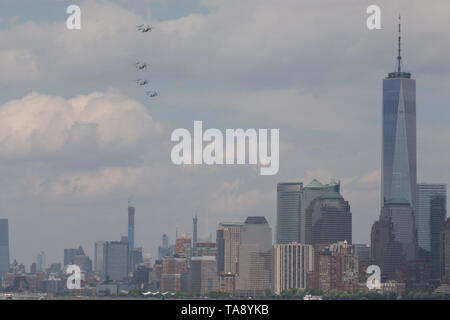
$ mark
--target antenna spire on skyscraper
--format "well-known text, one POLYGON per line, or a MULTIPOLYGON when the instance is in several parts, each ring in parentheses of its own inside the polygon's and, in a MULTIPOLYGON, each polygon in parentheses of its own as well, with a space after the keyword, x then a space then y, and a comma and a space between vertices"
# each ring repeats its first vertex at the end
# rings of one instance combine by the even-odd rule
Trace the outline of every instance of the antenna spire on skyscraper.
POLYGON ((398 54, 397 61, 398 59, 397 66, 397 71, 400 75, 401 71, 401 65, 402 61, 401 52, 401 16, 399 13, 399 17, 398 33, 399 31, 398 38, 398 54))

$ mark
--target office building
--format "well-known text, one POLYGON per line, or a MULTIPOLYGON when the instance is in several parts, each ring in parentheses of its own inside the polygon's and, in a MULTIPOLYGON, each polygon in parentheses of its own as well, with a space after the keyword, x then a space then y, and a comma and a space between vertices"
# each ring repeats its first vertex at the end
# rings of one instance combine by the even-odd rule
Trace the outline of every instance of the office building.
POLYGON ((340 192, 340 182, 332 182, 329 184, 322 184, 317 179, 313 179, 310 183, 305 186, 300 182, 277 183, 277 220, 276 243, 289 243, 294 242, 303 243, 307 243, 308 230, 307 211, 312 201, 328 192, 340 192))
POLYGON ((165 257, 170 255, 170 250, 168 242, 169 242, 168 236, 165 234, 163 234, 162 239, 162 245, 158 247, 158 258, 159 260, 163 260, 165 257))
POLYGON ((344 291, 354 291, 358 289, 359 285, 359 264, 358 257, 354 251, 353 246, 344 241, 329 245, 315 254, 315 263, 312 281, 312 288, 326 292, 333 290, 344 291))
POLYGON ((196 247, 192 248, 192 257, 197 256, 217 256, 217 252, 216 243, 214 242, 197 242, 196 247))
POLYGON ((406 261, 411 261, 416 259, 417 247, 415 221, 411 205, 407 202, 401 199, 391 199, 388 203, 387 201, 382 209, 381 216, 384 219, 390 220, 392 224, 392 230, 394 239, 400 243, 402 247, 402 254, 406 261))
POLYGON ((116 281, 120 281, 128 276, 129 265, 129 258, 128 254, 129 250, 128 243, 127 241, 113 241, 105 243, 105 277, 110 280, 116 281))
POLYGON ((298 242, 300 238, 300 195, 304 185, 301 183, 291 182, 293 183, 278 183, 277 188, 277 220, 276 243, 283 244, 294 242, 298 242))
POLYGON ((408 202, 411 206, 414 213, 416 210, 416 185, 417 181, 416 156, 416 80, 411 78, 411 74, 402 70, 401 42, 400 25, 399 23, 398 47, 398 51, 396 71, 389 73, 387 77, 383 80, 383 101, 382 124, 382 171, 381 194, 381 207, 393 199, 401 199, 408 202))
POLYGON ((439 263, 440 255, 439 251, 440 241, 440 233, 446 219, 446 184, 439 184, 419 183, 417 186, 417 209, 415 213, 415 219, 417 231, 418 253, 418 257, 423 260, 431 261, 433 268, 433 277, 439 279, 439 263))
POLYGON ((183 283, 183 277, 188 271, 186 258, 170 257, 165 257, 162 264, 161 285, 161 291, 187 291, 183 283))
POLYGON ((103 278, 105 274, 105 250, 106 243, 103 241, 96 241, 94 247, 94 272, 98 275, 103 278))
POLYGON ((237 273, 239 254, 239 246, 241 243, 241 229, 244 223, 227 222, 219 223, 219 227, 217 231, 216 246, 217 244, 217 251, 218 273, 230 273, 235 274, 237 273))
POLYGON ((440 277, 443 282, 450 284, 450 218, 446 220, 446 221, 441 230, 440 237, 440 277))
POLYGON ((135 232, 135 207, 129 205, 128 208, 128 236, 129 248, 132 249, 134 248, 135 232))
POLYGON ((9 248, 9 238, 8 219, 0 219, 0 278, 6 274, 9 270, 10 263, 9 248))
POLYGON ((363 266, 368 267, 366 266, 370 265, 371 259, 371 249, 369 245, 365 244, 353 244, 354 250, 355 252, 358 256, 360 267, 363 266))
POLYGON ((92 272, 92 260, 87 256, 83 254, 84 255, 75 255, 74 257, 73 264, 79 266, 82 272, 92 272))
POLYGON ((279 294, 285 290, 294 288, 299 289, 307 289, 307 284, 308 274, 312 272, 314 264, 313 255, 313 249, 312 245, 301 244, 297 243, 291 243, 289 244, 275 244, 273 250, 273 288, 275 293, 279 294))
POLYGON ((241 241, 238 250, 239 255, 238 264, 237 290, 241 293, 254 295, 263 293, 267 290, 272 290, 272 231, 265 217, 248 217, 242 226, 241 235, 241 241))
POLYGON ((191 291, 197 293, 201 295, 205 295, 210 292, 214 292, 218 291, 217 261, 215 256, 196 256, 191 258, 190 270, 191 276, 191 291))
POLYGON ((189 235, 184 235, 181 237, 176 238, 175 251, 176 254, 188 257, 190 256, 191 243, 191 239, 189 235))
POLYGON ((129 270, 130 272, 134 272, 136 269, 137 265, 141 264, 143 260, 142 249, 143 248, 134 248, 129 250, 129 260, 130 258, 129 266, 129 270))
POLYGON ((198 241, 198 223, 198 219, 196 215, 193 219, 193 240, 192 247, 195 248, 198 241))
POLYGON ((381 207, 380 220, 373 225, 371 236, 372 258, 376 264, 380 266, 382 279, 395 280, 402 269, 404 269, 417 258, 417 236, 415 215, 417 211, 416 200, 417 187, 416 150, 416 84, 410 73, 402 71, 400 23, 399 25, 397 66, 395 72, 391 72, 383 81, 382 156, 381 207))
POLYGON ((39 273, 45 272, 46 266, 46 256, 44 252, 41 252, 37 255, 36 260, 36 272, 39 273))
POLYGON ((77 248, 68 249, 64 249, 64 264, 65 266, 74 264, 75 256, 77 255, 84 256, 85 254, 83 249, 81 245, 77 248))
POLYGON ((316 250, 320 251, 320 249, 330 244, 341 241, 345 241, 351 245, 352 239, 352 216, 349 203, 345 200, 339 192, 333 190, 329 190, 312 200, 306 211, 306 217, 305 222, 306 226, 305 233, 306 231, 305 239, 307 244, 312 244, 316 250))

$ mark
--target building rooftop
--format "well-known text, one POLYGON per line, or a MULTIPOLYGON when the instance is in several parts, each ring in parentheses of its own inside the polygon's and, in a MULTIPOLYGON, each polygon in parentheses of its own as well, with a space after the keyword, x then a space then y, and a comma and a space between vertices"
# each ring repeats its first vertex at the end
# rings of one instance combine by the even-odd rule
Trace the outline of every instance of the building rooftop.
POLYGON ((266 224, 268 223, 265 217, 259 216, 255 216, 257 217, 247 217, 245 224, 266 224))
POLYGON ((304 187, 307 189, 321 189, 327 187, 321 183, 316 179, 313 179, 309 184, 304 187))

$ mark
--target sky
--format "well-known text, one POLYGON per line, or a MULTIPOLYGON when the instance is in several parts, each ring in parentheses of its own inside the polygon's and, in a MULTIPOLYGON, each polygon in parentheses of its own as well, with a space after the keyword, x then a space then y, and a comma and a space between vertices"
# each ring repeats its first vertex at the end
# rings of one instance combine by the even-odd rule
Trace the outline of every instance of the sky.
POLYGON ((265 216, 275 232, 276 210, 276 186, 277 182, 298 181, 309 183, 314 177, 327 184, 332 179, 341 180, 342 194, 350 204, 353 217, 353 243, 369 243, 371 226, 380 213, 381 145, 381 80, 396 67, 397 15, 402 13, 403 65, 417 81, 418 182, 449 183, 450 97, 450 46, 448 15, 450 4, 447 0, 422 1, 296 0, 1 0, 0 10, 0 218, 9 218, 11 258, 30 266, 40 251, 46 252, 47 264, 63 261, 63 249, 82 246, 92 259, 94 242, 98 240, 118 240, 127 233, 127 207, 129 199, 136 208, 136 245, 155 258, 163 232, 174 242, 175 232, 192 233, 192 217, 198 214, 200 238, 214 234, 219 221, 242 221, 248 216, 265 216), (280 168, 277 175, 262 177, 254 166, 176 166, 170 161, 171 132, 178 127, 192 131, 194 120, 202 120, 204 128, 276 128, 280 130, 280 168), (65 25, 67 7, 72 4, 81 6, 82 30, 68 30, 65 25), (381 6, 381 30, 370 30, 366 27, 367 7, 373 4, 381 6), (160 96, 151 99, 136 85, 135 79, 146 77, 160 96), (137 33, 135 25, 144 23, 155 27, 151 33, 137 33), (148 63, 149 69, 139 73, 134 66, 137 60, 148 63))

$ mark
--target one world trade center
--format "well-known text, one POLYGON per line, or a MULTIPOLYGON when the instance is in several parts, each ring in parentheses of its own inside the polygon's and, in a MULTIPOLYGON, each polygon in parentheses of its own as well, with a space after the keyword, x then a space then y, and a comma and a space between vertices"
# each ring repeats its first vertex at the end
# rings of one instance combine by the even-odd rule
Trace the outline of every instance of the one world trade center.
POLYGON ((416 207, 416 181, 417 177, 416 162, 416 80, 411 78, 411 74, 402 70, 401 44, 400 23, 399 25, 398 51, 396 71, 389 73, 387 77, 383 80, 383 101, 382 130, 382 165, 381 206, 384 206, 387 202, 398 201, 408 202, 414 211, 416 207))

